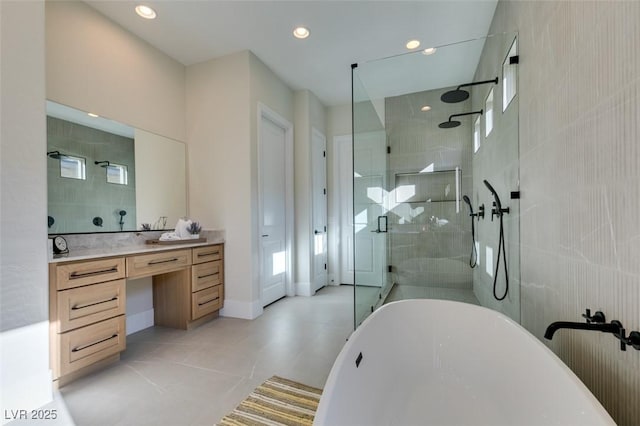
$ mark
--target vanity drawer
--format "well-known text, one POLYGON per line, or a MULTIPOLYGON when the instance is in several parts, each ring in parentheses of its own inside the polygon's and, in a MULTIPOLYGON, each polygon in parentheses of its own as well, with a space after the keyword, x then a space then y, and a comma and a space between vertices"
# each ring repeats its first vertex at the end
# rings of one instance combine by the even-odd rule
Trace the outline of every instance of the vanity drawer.
POLYGON ((195 292, 217 285, 221 284, 223 279, 223 272, 222 261, 215 261, 194 265, 192 268, 192 291, 195 292))
POLYGON ((217 245, 193 248, 193 263, 196 264, 217 260, 223 259, 223 247, 222 243, 217 245))
POLYGON ((128 278, 136 278, 175 271, 191 265, 191 249, 182 250, 168 251, 144 255, 132 256, 127 257, 126 265, 128 278))
POLYGON ((203 316, 214 312, 218 310, 222 307, 223 296, 222 285, 215 286, 205 289, 192 294, 192 321, 203 316))
POLYGON ((76 262, 65 264, 55 264, 55 271, 56 281, 58 291, 87 285, 102 282, 125 278, 125 259, 121 257, 119 258, 105 259, 81 262, 76 262))
POLYGON ((120 315, 125 314, 125 298, 126 300, 125 279, 76 288, 58 292, 57 296, 58 306, 58 332, 60 333, 120 315))
POLYGON ((91 325, 59 335, 60 343, 60 374, 64 375, 90 365, 98 361, 123 351, 126 347, 125 338, 126 334, 125 321, 125 316, 123 315, 91 325))

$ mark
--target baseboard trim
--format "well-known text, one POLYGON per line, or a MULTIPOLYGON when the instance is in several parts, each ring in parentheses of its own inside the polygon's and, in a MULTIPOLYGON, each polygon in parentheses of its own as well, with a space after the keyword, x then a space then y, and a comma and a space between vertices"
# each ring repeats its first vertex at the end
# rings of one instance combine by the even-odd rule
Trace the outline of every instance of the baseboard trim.
POLYGON ((128 315, 126 318, 126 335, 129 335, 147 328, 154 326, 154 309, 150 309, 136 314, 128 315))
POLYGON ((253 320, 263 314, 263 308, 260 300, 250 302, 226 299, 224 301, 224 306, 220 311, 220 316, 253 320))

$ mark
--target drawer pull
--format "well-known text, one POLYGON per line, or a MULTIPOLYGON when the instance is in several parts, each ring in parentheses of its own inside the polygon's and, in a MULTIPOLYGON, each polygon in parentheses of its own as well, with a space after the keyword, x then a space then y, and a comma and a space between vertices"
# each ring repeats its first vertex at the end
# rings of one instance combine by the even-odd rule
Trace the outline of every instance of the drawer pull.
POLYGON ((207 274, 202 276, 198 276, 198 279, 201 279, 206 278, 212 276, 219 275, 219 272, 214 272, 216 273, 207 274))
POLYGON ((96 345, 113 339, 118 337, 118 333, 114 334, 110 337, 103 339, 93 343, 82 346, 77 347, 71 350, 71 352, 78 352, 80 351, 96 345))
POLYGON ((212 251, 214 252, 198 253, 197 255, 198 257, 202 257, 214 255, 218 255, 219 253, 219 251, 212 251))
POLYGON ((114 297, 110 299, 97 302, 83 305, 77 305, 72 307, 71 310, 78 310, 93 306, 110 302, 118 300, 118 296, 114 296, 114 297))
POLYGON ((212 299, 211 299, 204 302, 202 302, 198 303, 198 306, 202 306, 210 303, 215 301, 219 299, 219 297, 217 297, 212 299))
POLYGON ((148 262, 148 265, 155 265, 159 264, 175 262, 179 260, 179 258, 174 258, 165 260, 152 261, 148 262))
POLYGON ((89 272, 73 272, 69 275, 69 279, 71 280, 76 279, 103 274, 118 272, 118 268, 117 265, 107 269, 89 272))

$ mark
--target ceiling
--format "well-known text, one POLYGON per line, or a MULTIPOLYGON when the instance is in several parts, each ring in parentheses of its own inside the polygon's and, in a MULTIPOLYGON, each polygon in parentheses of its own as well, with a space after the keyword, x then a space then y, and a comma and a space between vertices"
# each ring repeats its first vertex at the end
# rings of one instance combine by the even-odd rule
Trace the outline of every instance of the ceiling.
MULTIPOLYGON (((193 0, 107 1, 84 0, 91 6, 128 30, 186 66, 239 51, 250 50, 294 90, 309 89, 327 106, 350 103, 351 98, 350 65, 406 53, 405 43, 412 38, 422 41, 421 49, 486 36, 497 4, 497 0, 383 1, 267 1, 197 1, 193 0), (143 20, 134 13, 134 6, 140 3, 152 6, 159 16, 154 20, 143 20), (303 25, 310 29, 310 38, 298 40, 292 36, 293 27, 303 25)), ((455 67, 440 66, 441 74, 433 77, 443 82, 441 86, 458 84, 473 77, 480 52, 457 59, 455 67)), ((396 84, 405 80, 401 75, 395 74, 392 67, 387 67, 382 84, 396 84)), ((394 92, 402 92, 403 88, 397 87, 394 92)))

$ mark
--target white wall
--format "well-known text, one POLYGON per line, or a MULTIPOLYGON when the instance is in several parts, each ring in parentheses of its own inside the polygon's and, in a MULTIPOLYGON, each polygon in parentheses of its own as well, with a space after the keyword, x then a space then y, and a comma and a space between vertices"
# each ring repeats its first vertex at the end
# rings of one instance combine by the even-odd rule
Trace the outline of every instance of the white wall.
MULTIPOLYGON (((43 219, 46 215, 46 146, 44 57, 45 53, 44 14, 44 3, 39 1, 25 2, 1 1, 0 6, 0 49, 2 53, 0 64, 0 186, 1 192, 0 215, 0 328, 0 379, 1 387, 0 410, 33 409, 48 402, 52 399, 48 351, 48 296, 46 226, 43 219)), ((1 422, 8 422, 5 414, 1 422)))
POLYGON ((184 66, 111 21, 83 2, 75 1, 46 1, 46 79, 48 99, 85 111, 95 113, 132 126, 181 141, 185 140, 185 70, 184 66))
POLYGON ((187 125, 187 142, 189 162, 189 209, 191 216, 201 221, 205 228, 224 228, 226 232, 225 257, 225 305, 222 314, 250 318, 253 314, 253 296, 251 287, 253 272, 251 258, 252 240, 251 223, 250 128, 248 105, 249 99, 249 61, 248 52, 242 52, 187 67, 186 80, 187 105, 186 109, 187 125))
POLYGON ((340 221, 339 203, 336 198, 338 194, 336 176, 338 164, 334 161, 336 153, 335 154, 334 138, 338 136, 351 135, 351 103, 346 105, 332 106, 327 108, 327 116, 326 120, 327 126, 327 168, 328 204, 327 223, 328 221, 328 264, 329 284, 340 285, 340 234, 339 229, 340 221))
POLYGON ((179 218, 187 215, 186 168, 186 148, 184 143, 135 128, 134 145, 136 164, 136 229, 140 229, 140 223, 154 224, 160 215, 167 217, 167 228, 173 228, 179 218))
POLYGON ((326 117, 325 108, 315 95, 307 90, 299 90, 294 93, 294 100, 295 110, 294 114, 295 130, 295 201, 296 221, 295 225, 296 243, 296 294, 307 295, 312 294, 312 282, 315 275, 313 257, 313 236, 312 223, 313 219, 312 180, 312 160, 311 156, 312 128, 316 129, 326 136, 326 117))
MULTIPOLYGON (((258 189, 258 103, 263 104, 286 120, 290 123, 294 123, 294 112, 293 91, 287 86, 257 57, 253 53, 248 52, 249 60, 250 96, 248 108, 250 112, 250 123, 251 127, 250 142, 251 162, 249 171, 251 178, 251 215, 252 247, 251 254, 252 264, 256 266, 253 270, 251 289, 254 303, 260 300, 260 293, 259 246, 258 189)), ((292 287, 287 290, 287 295, 293 295, 292 287)), ((295 267, 293 273, 295 277, 295 267)))

